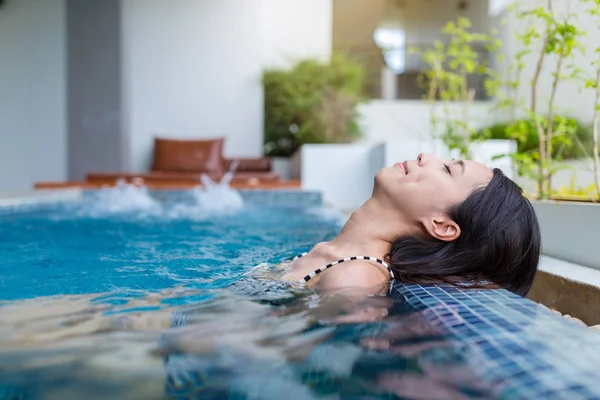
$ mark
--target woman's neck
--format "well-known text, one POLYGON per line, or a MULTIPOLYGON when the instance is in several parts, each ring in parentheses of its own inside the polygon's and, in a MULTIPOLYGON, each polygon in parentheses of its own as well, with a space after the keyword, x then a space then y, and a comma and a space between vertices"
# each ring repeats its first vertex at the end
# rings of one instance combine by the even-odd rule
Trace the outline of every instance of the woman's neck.
POLYGON ((379 202, 375 198, 371 198, 360 207, 360 208, 353 212, 348 220, 338 235, 329 243, 335 248, 337 252, 347 254, 371 256, 382 258, 387 254, 393 242, 398 236, 409 233, 410 228, 400 215, 390 207, 387 207, 379 202))

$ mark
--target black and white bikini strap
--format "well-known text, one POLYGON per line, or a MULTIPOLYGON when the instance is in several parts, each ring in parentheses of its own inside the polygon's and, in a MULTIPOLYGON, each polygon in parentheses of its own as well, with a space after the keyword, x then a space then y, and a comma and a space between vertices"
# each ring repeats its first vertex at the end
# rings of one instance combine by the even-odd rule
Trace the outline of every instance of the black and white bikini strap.
POLYGON ((307 254, 309 253, 306 252, 302 252, 304 253, 299 254, 292 259, 292 261, 293 261, 302 257, 306 255, 307 254))
MULTIPOLYGON (((304 277, 300 282, 307 282, 319 274, 332 267, 339 264, 346 262, 358 260, 362 260, 375 262, 383 266, 387 269, 390 274, 392 280, 394 279, 394 275, 392 270, 386 262, 378 258, 367 256, 354 256, 335 261, 321 268, 316 270, 309 274, 304 277)), ((302 253, 294 258, 294 260, 302 257, 308 253, 302 253)))

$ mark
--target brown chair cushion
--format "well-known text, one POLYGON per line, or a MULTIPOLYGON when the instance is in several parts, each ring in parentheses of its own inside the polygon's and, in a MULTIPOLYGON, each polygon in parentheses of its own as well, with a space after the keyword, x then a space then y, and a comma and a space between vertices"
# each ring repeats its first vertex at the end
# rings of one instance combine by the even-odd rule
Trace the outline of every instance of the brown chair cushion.
POLYGON ((171 139, 155 138, 154 157, 152 169, 154 171, 191 172, 221 173, 224 171, 223 152, 224 138, 205 140, 175 140, 171 139))
POLYGON ((224 161, 224 168, 229 171, 231 164, 234 160, 239 161, 236 171, 242 172, 245 171, 257 171, 266 172, 271 171, 271 162, 270 158, 266 157, 259 157, 255 158, 237 158, 233 159, 225 158, 224 161))

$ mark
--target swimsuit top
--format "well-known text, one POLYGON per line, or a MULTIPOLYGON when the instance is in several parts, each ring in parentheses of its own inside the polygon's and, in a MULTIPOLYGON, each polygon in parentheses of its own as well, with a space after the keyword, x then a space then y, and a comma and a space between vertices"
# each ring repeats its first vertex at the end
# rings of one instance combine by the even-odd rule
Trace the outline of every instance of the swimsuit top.
MULTIPOLYGON (((364 256, 354 256, 335 261, 320 268, 315 270, 309 274, 304 277, 299 283, 306 283, 317 275, 330 268, 338 264, 351 261, 358 260, 363 260, 372 261, 378 263, 382 265, 389 271, 391 279, 394 280, 394 276, 393 272, 389 266, 386 262, 380 259, 374 257, 364 256)), ((300 258, 307 254, 306 252, 294 257, 293 261, 300 258)))

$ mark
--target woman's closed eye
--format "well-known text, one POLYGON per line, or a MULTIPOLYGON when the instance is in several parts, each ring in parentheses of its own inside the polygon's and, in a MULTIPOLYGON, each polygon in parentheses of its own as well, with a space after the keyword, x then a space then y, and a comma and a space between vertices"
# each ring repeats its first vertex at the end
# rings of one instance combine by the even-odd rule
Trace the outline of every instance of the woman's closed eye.
POLYGON ((449 175, 453 175, 451 173, 451 171, 450 167, 446 164, 444 164, 444 166, 446 170, 449 175))

